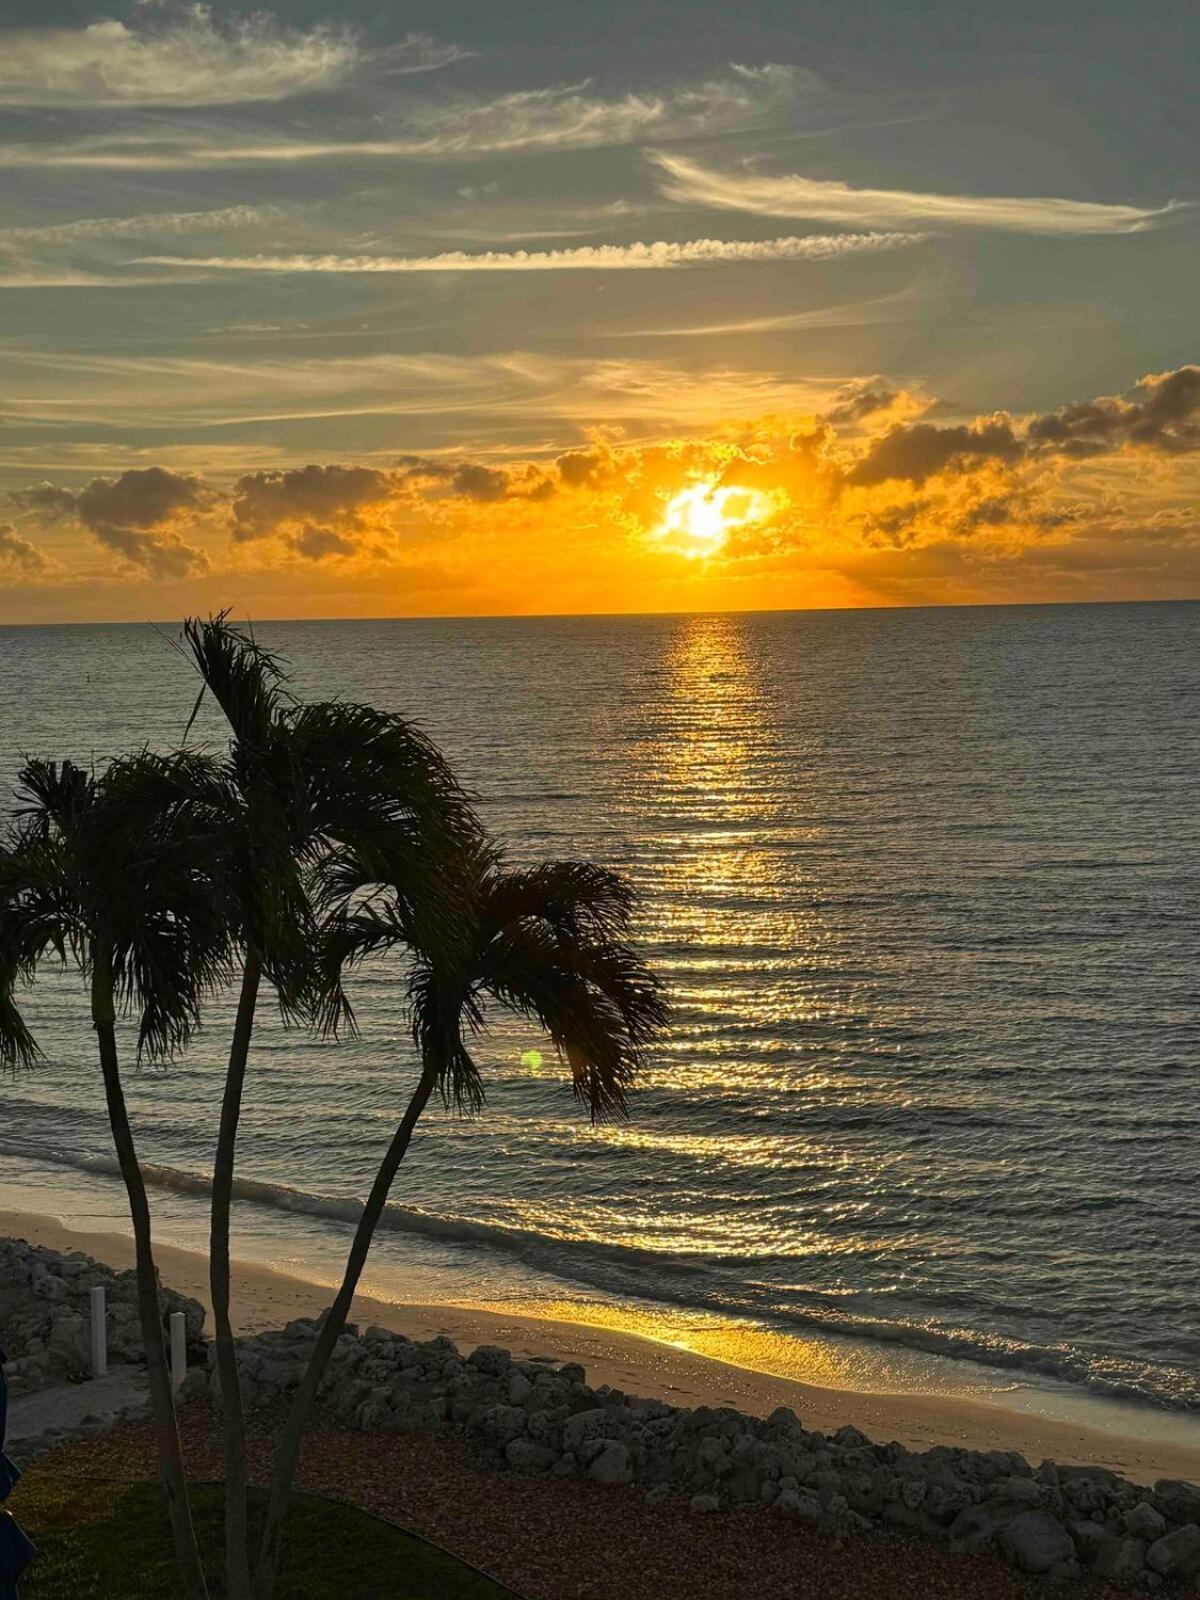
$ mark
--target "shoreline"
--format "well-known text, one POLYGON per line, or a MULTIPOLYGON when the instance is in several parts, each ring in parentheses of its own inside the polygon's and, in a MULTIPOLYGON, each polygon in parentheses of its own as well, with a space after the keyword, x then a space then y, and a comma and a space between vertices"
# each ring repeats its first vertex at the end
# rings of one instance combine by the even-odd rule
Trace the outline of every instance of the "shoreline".
MULTIPOLYGON (((408 1305, 361 1294, 355 1301, 351 1319, 363 1326, 376 1324, 419 1340, 445 1334, 466 1352, 481 1344, 500 1344, 517 1356, 581 1362, 592 1386, 606 1385, 681 1406, 727 1406, 760 1416, 783 1404, 792 1408, 808 1428, 830 1433, 849 1423, 879 1443, 894 1439, 914 1451, 938 1445, 1018 1451, 1035 1466, 1045 1457, 1065 1465, 1100 1465, 1142 1483, 1170 1477, 1200 1483, 1200 1423, 1194 1443, 1105 1428, 966 1397, 916 1391, 896 1394, 829 1387, 754 1369, 647 1336, 591 1322, 553 1319, 526 1311, 457 1303, 408 1305)), ((234 1325, 243 1333, 260 1332, 325 1309, 333 1295, 327 1286, 256 1264, 234 1260, 234 1325)), ((65 1252, 80 1250, 118 1269, 132 1265, 132 1238, 120 1232, 72 1229, 50 1215, 0 1209, 0 1233, 65 1252)), ((204 1253, 160 1243, 155 1252, 164 1285, 201 1301, 212 1324, 204 1253)))

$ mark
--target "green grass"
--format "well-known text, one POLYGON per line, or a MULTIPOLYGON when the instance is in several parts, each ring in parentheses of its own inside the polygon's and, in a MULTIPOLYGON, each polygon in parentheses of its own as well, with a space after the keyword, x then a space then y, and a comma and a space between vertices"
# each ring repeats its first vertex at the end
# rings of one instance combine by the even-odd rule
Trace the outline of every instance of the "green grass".
MULTIPOLYGON (((176 1600, 179 1592, 161 1488, 156 1483, 118 1484, 56 1476, 33 1468, 7 1505, 42 1552, 21 1583, 21 1600, 176 1600)), ((345 1504, 298 1496, 288 1524, 286 1552, 276 1600, 518 1600, 510 1591, 421 1539, 345 1504)), ((222 1492, 218 1485, 197 1487, 192 1503, 214 1600, 225 1593, 221 1574, 222 1492)))

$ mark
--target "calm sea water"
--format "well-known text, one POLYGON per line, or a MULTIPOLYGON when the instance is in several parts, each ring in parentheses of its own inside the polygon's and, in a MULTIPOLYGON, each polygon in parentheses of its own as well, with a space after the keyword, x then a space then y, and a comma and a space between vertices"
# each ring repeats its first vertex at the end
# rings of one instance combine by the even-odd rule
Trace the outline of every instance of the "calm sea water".
MULTIPOLYGON (((300 691, 368 699, 419 718, 450 754, 515 859, 581 854, 628 870, 645 892, 639 942, 670 983, 677 1017, 622 1128, 589 1129, 554 1073, 532 1074, 520 1060, 538 1041, 526 1026, 502 1020, 486 1046, 490 1106, 475 1121, 432 1113, 401 1175, 373 1281, 399 1295, 620 1305, 759 1325, 780 1335, 855 1334, 882 1351, 920 1350, 1178 1408, 1200 1408, 1200 604, 594 619, 270 624, 260 635, 291 658, 300 691)), ((362 1041, 326 1048, 266 1020, 257 1047, 241 1155, 252 1189, 237 1218, 242 1251, 328 1275, 412 1075, 395 966, 376 965, 356 985, 362 1041)), ((102 758, 136 743, 177 740, 196 692, 187 668, 149 627, 0 629, 0 781, 7 792, 22 752, 102 758)), ((0 1174, 5 1194, 92 1218, 119 1214, 91 1046, 75 982, 47 979, 29 1002, 48 1059, 0 1091, 0 1174)), ((185 1061, 132 1078, 142 1154, 158 1165, 165 1230, 201 1238, 202 1198, 189 1192, 209 1168, 226 1012, 185 1061)))

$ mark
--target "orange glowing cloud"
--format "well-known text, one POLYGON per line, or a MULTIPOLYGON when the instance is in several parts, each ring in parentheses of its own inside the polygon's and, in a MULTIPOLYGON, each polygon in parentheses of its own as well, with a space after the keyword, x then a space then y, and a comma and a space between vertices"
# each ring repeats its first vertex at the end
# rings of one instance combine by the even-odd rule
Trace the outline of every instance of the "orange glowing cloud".
POLYGON ((995 415, 940 421, 929 401, 869 379, 834 397, 820 415, 773 415, 716 426, 697 436, 635 442, 610 431, 556 454, 533 458, 395 455, 388 464, 330 463, 246 472, 224 486, 165 466, 133 470, 70 489, 43 483, 12 496, 2 581, 9 591, 95 580, 98 558, 148 586, 186 580, 209 585, 217 599, 229 578, 289 614, 639 610, 1200 592, 1200 533, 1192 509, 1200 451, 1200 368, 1186 367, 1142 379, 1127 396, 1101 397, 1035 416, 995 415))

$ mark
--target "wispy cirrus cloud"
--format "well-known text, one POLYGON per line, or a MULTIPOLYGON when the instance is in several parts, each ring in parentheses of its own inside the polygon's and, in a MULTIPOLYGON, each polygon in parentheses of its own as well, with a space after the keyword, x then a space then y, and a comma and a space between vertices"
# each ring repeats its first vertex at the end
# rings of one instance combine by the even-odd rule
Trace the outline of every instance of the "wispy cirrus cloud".
POLYGON ((230 230, 275 221, 287 213, 288 208, 274 205, 254 206, 241 204, 191 212, 155 212, 124 216, 106 216, 76 219, 66 222, 0 228, 0 246, 11 243, 28 244, 70 245, 98 239, 151 236, 180 236, 230 230))
MULTIPOLYGON (((133 26, 116 19, 101 20, 79 29, 45 28, 6 31, 0 35, 0 105, 30 107, 122 107, 168 105, 208 106, 274 101, 342 84, 362 61, 362 47, 352 31, 325 23, 306 30, 289 28, 263 11, 221 21, 204 5, 190 5, 162 21, 145 17, 133 26)), ((415 57, 435 49, 427 39, 409 41, 415 57)))
POLYGON ((102 472, 116 441, 212 434, 256 448, 266 423, 321 424, 324 436, 344 421, 360 438, 381 419, 388 419, 387 439, 394 439, 393 418, 405 417, 411 448, 425 450, 544 433, 551 424, 592 427, 614 423, 665 428, 702 425, 713 417, 817 409, 839 381, 724 362, 703 367, 672 362, 556 356, 527 349, 487 355, 428 353, 286 358, 98 355, 88 351, 8 350, 0 465, 14 463, 24 440, 37 447, 34 459, 44 460, 47 437, 73 429, 103 429, 103 448, 77 459, 102 472))
POLYGON ((840 181, 810 179, 800 175, 766 176, 740 169, 718 170, 670 153, 655 150, 649 157, 661 174, 662 193, 676 202, 768 216, 798 218, 861 228, 968 227, 1045 235, 1114 235, 1147 231, 1187 207, 1175 200, 1156 208, 1055 198, 954 195, 853 187, 840 181))
POLYGON ((887 295, 782 313, 771 313, 714 322, 708 320, 689 324, 660 326, 649 324, 634 328, 606 330, 604 336, 611 339, 713 337, 838 328, 854 328, 901 321, 912 323, 945 295, 947 286, 942 278, 921 277, 902 289, 887 295))
POLYGON ((632 270, 670 269, 682 266, 796 260, 827 260, 858 253, 874 253, 920 243, 925 236, 919 233, 877 233, 794 236, 759 241, 706 239, 677 242, 662 241, 575 247, 542 251, 446 252, 430 256, 259 255, 195 257, 160 255, 138 257, 130 264, 243 272, 358 274, 497 271, 632 270))
POLYGON ((610 97, 595 92, 589 80, 488 96, 453 94, 407 101, 401 110, 388 113, 389 131, 370 137, 251 135, 237 129, 160 130, 89 136, 68 142, 35 142, 0 146, 0 166, 168 170, 398 159, 452 161, 539 151, 598 148, 742 131, 767 124, 819 88, 812 75, 794 67, 767 63, 760 67, 732 66, 724 76, 675 86, 658 93, 633 93, 610 97))
POLYGON ((445 158, 543 148, 582 148, 635 143, 651 137, 677 138, 736 131, 762 124, 798 99, 820 91, 813 74, 788 65, 769 63, 755 67, 733 64, 724 76, 674 87, 655 94, 631 93, 609 99, 595 93, 589 81, 513 93, 474 103, 460 98, 426 103, 408 113, 413 136, 405 141, 406 154, 445 158))
MULTIPOLYGON (((149 273, 113 273, 35 262, 16 262, 10 264, 0 263, 0 291, 64 289, 68 290, 85 289, 117 290, 161 286, 162 277, 149 273)), ((207 274, 176 277, 173 281, 176 285, 204 281, 207 274)))

